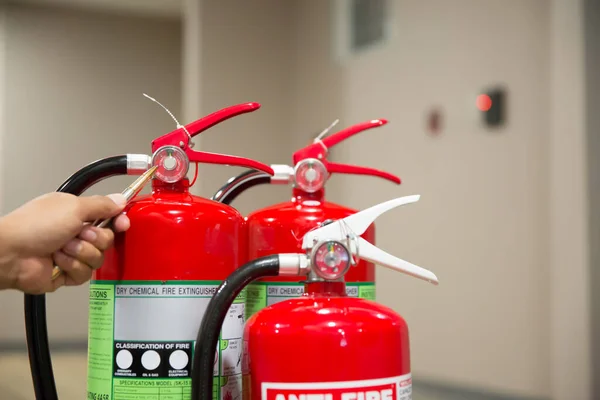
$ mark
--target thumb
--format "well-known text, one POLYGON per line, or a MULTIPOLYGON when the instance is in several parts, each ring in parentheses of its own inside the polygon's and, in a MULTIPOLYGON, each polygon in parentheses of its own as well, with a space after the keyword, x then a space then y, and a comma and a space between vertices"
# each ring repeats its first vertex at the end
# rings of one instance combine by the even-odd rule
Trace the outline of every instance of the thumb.
POLYGON ((120 212, 122 211, 126 204, 126 198, 121 194, 112 194, 107 196, 103 196, 95 195, 97 196, 80 197, 79 216, 83 222, 94 221, 100 219, 104 219, 116 216, 120 212))

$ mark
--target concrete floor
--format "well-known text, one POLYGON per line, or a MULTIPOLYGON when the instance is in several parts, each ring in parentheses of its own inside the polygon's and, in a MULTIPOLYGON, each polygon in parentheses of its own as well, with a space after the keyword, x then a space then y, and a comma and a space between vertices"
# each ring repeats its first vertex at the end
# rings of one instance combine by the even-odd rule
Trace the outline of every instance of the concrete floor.
MULTIPOLYGON (((63 353, 53 354, 53 365, 58 393, 61 400, 86 400, 86 355, 79 352, 74 353, 63 353)), ((34 398, 27 355, 23 353, 0 353, 0 400, 33 400, 34 398)), ((417 387, 413 389, 413 400, 454 400, 458 398, 451 395, 445 395, 417 387)))
MULTIPOLYGON (((8 354, 0 353, 0 398, 8 400, 31 400, 35 399, 32 384, 28 360, 27 355, 22 353, 8 354)), ((84 354, 78 353, 61 353, 53 356, 53 363, 54 371, 58 393, 61 400, 86 400, 86 358, 84 354)))

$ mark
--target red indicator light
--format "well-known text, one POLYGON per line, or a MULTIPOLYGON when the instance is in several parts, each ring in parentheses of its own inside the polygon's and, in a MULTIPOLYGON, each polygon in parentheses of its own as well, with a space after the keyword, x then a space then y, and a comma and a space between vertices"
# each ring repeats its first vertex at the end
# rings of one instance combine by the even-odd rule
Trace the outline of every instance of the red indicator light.
POLYGON ((491 109, 492 103, 491 97, 485 94, 480 94, 482 95, 477 96, 476 105, 479 110, 485 112, 491 109))

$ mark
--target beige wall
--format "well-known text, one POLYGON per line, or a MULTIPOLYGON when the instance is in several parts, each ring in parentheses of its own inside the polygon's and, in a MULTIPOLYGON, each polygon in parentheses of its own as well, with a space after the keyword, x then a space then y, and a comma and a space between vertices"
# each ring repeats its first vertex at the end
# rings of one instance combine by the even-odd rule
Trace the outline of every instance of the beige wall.
MULTIPOLYGON (((0 157, 3 153, 3 140, 6 130, 6 122, 5 103, 6 95, 5 91, 6 79, 6 54, 7 32, 7 16, 6 7, 0 4, 0 157)), ((3 210, 4 193, 5 193, 3 182, 3 174, 0 169, 0 214, 3 210)))
POLYGON ((548 285, 546 249, 546 158, 548 119, 549 2, 543 0, 482 2, 474 0, 394 2, 395 36, 389 45, 349 64, 346 72, 345 115, 349 118, 378 113, 392 120, 386 133, 354 140, 340 159, 356 160, 396 172, 406 180, 399 190, 384 182, 369 180, 362 186, 345 184, 339 195, 362 207, 394 196, 421 193, 421 203, 393 213, 378 223, 380 246, 438 273, 441 283, 437 288, 386 270, 378 269, 378 299, 403 314, 411 325, 414 374, 420 377, 533 396, 548 396, 550 379, 548 285), (508 124, 502 132, 489 132, 479 125, 474 108, 475 93, 496 82, 508 86, 508 124), (437 140, 426 136, 425 113, 433 106, 443 107, 445 132, 437 140))
POLYGON ((576 4, 568 2, 527 1, 495 2, 429 0, 392 2, 394 34, 388 45, 336 64, 327 52, 333 30, 330 2, 303 1, 297 14, 303 18, 296 35, 314 39, 300 48, 302 64, 294 78, 304 88, 296 93, 298 105, 311 100, 319 105, 303 114, 304 120, 342 118, 341 126, 372 118, 389 118, 389 126, 349 140, 334 151, 334 160, 387 169, 405 180, 400 188, 372 178, 334 176, 329 185, 329 198, 358 208, 397 196, 420 193, 423 199, 415 206, 394 212, 377 223, 379 243, 385 249, 436 272, 442 284, 437 288, 381 268, 378 272, 378 299, 406 316, 411 332, 414 377, 515 394, 588 399, 587 383, 585 278, 585 251, 583 191, 580 181, 566 178, 567 173, 580 177, 581 127, 579 65, 581 58, 576 4), (496 83, 508 85, 508 125, 499 133, 488 132, 480 124, 473 104, 476 92, 496 83), (425 133, 425 115, 432 105, 443 108, 443 134, 435 140, 425 133), (566 279, 564 265, 574 265, 575 277, 566 279), (551 103, 555 118, 550 119, 550 96, 567 96, 551 103), (562 207, 575 198, 576 209, 562 207), (551 74, 551 62, 560 64, 551 74), (302 67, 324 65, 321 70, 302 67), (321 90, 314 82, 327 83, 321 90), (578 134, 575 141, 566 132, 578 134), (568 354, 574 341, 576 351, 568 354), (560 122, 561 129, 550 128, 560 122), (322 21, 329 14, 329 24, 322 21))
MULTIPOLYGON (((262 106, 259 110, 233 118, 202 134, 198 142, 202 150, 248 157, 269 164, 290 162, 291 150, 289 145, 292 98, 292 57, 294 49, 289 46, 293 33, 289 27, 294 21, 289 2, 274 0, 261 0, 250 2, 241 2, 234 0, 208 0, 202 2, 200 40, 202 51, 200 56, 201 108, 203 115, 231 105, 248 102, 259 102, 262 106)), ((230 177, 246 168, 202 164, 196 193, 211 196, 230 177)), ((260 187, 245 194, 236 201, 235 206, 243 213, 288 197, 290 192, 277 187, 260 187)))
MULTIPOLYGON (((181 118, 185 121, 192 121, 202 115, 201 99, 202 99, 202 86, 200 70, 202 59, 202 24, 197 23, 202 20, 202 13, 203 9, 201 0, 184 0, 181 13, 182 27, 182 112, 181 118)), ((195 142, 196 146, 200 147, 200 140, 196 138, 195 142)))
MULTIPOLYGON (((2 138, 3 144, 0 171, 2 175, 2 212, 7 212, 39 194, 55 190, 60 183, 80 167, 101 157, 129 152, 148 153, 150 139, 174 129, 174 123, 164 111, 141 95, 146 92, 163 102, 177 115, 181 113, 180 52, 180 25, 178 21, 142 19, 99 14, 95 15, 68 11, 10 6, 8 10, 7 31, 6 98, 6 128, 2 138)), ((53 340, 85 340, 87 336, 87 287, 64 289, 48 297, 49 330, 53 340), (58 317, 62 313, 69 317, 58 317)), ((0 327, 0 341, 23 340, 22 296, 15 293, 0 293, 2 323, 0 327)), ((124 177, 101 182, 90 193, 120 192, 131 179, 124 177)))
MULTIPOLYGON (((343 98, 342 93, 344 81, 344 77, 341 73, 342 69, 330 55, 334 49, 329 31, 333 20, 332 8, 327 6, 328 1, 312 0, 299 0, 294 3, 293 13, 295 17, 294 29, 295 33, 292 39, 291 45, 295 51, 293 55, 293 70, 292 81, 293 87, 291 99, 293 105, 291 119, 291 143, 294 151, 310 143, 318 133, 327 127, 336 119, 341 119, 332 132, 348 126, 355 122, 344 118, 342 114, 343 98)), ((291 153, 289 158, 286 162, 291 164, 291 153)), ((327 190, 331 190, 331 186, 327 186, 327 190)))
MULTIPOLYGON (((588 192, 596 187, 588 188, 586 122, 586 86, 583 17, 583 1, 553 0, 551 24, 551 94, 549 144, 550 162, 549 166, 550 232, 548 252, 551 282, 550 291, 552 368, 551 373, 552 390, 557 399, 590 399, 592 377, 591 372, 590 299, 589 229, 589 214, 588 192)), ((586 39, 597 41, 597 37, 586 39)))
MULTIPOLYGON (((588 206, 589 217, 588 230, 590 234, 589 238, 590 266, 589 284, 591 307, 591 338, 598 337, 600 333, 600 293, 598 289, 600 281, 600 247, 596 245, 600 242, 600 208, 592 206, 600 203, 600 159, 598 155, 600 151, 600 115, 597 111, 600 100, 600 76, 597 72, 600 68, 600 47, 597 42, 600 37, 600 2, 592 0, 584 0, 585 41, 586 61, 585 69, 586 115, 587 148, 588 190, 589 201, 588 206)), ((591 340, 592 376, 600 376, 600 343, 596 340, 591 340)), ((600 380, 593 378, 593 394, 596 398, 600 397, 600 380)))

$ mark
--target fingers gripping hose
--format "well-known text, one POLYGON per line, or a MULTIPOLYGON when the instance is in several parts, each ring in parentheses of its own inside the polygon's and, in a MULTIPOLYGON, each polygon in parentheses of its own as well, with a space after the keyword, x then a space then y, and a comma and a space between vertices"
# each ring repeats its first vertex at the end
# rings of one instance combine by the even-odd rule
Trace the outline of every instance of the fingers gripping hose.
POLYGON ((261 171, 253 170, 248 170, 235 177, 232 178, 211 197, 212 200, 228 205, 229 205, 241 194, 245 191, 254 186, 271 183, 271 176, 268 174, 261 171))
POLYGON ((192 371, 192 400, 212 400, 213 375, 213 362, 218 343, 220 331, 228 311, 237 296, 247 284, 262 277, 279 275, 280 260, 279 255, 271 255, 251 261, 235 271, 220 285, 207 307, 199 329, 195 347, 192 371))
MULTIPOLYGON (((58 400, 50 354, 47 329, 45 295, 33 295, 25 294, 24 307, 27 344, 35 396, 36 400, 58 400)), ((93 185, 111 176, 128 175, 128 155, 120 155, 99 160, 86 166, 71 176, 56 191, 79 195, 93 185)))

